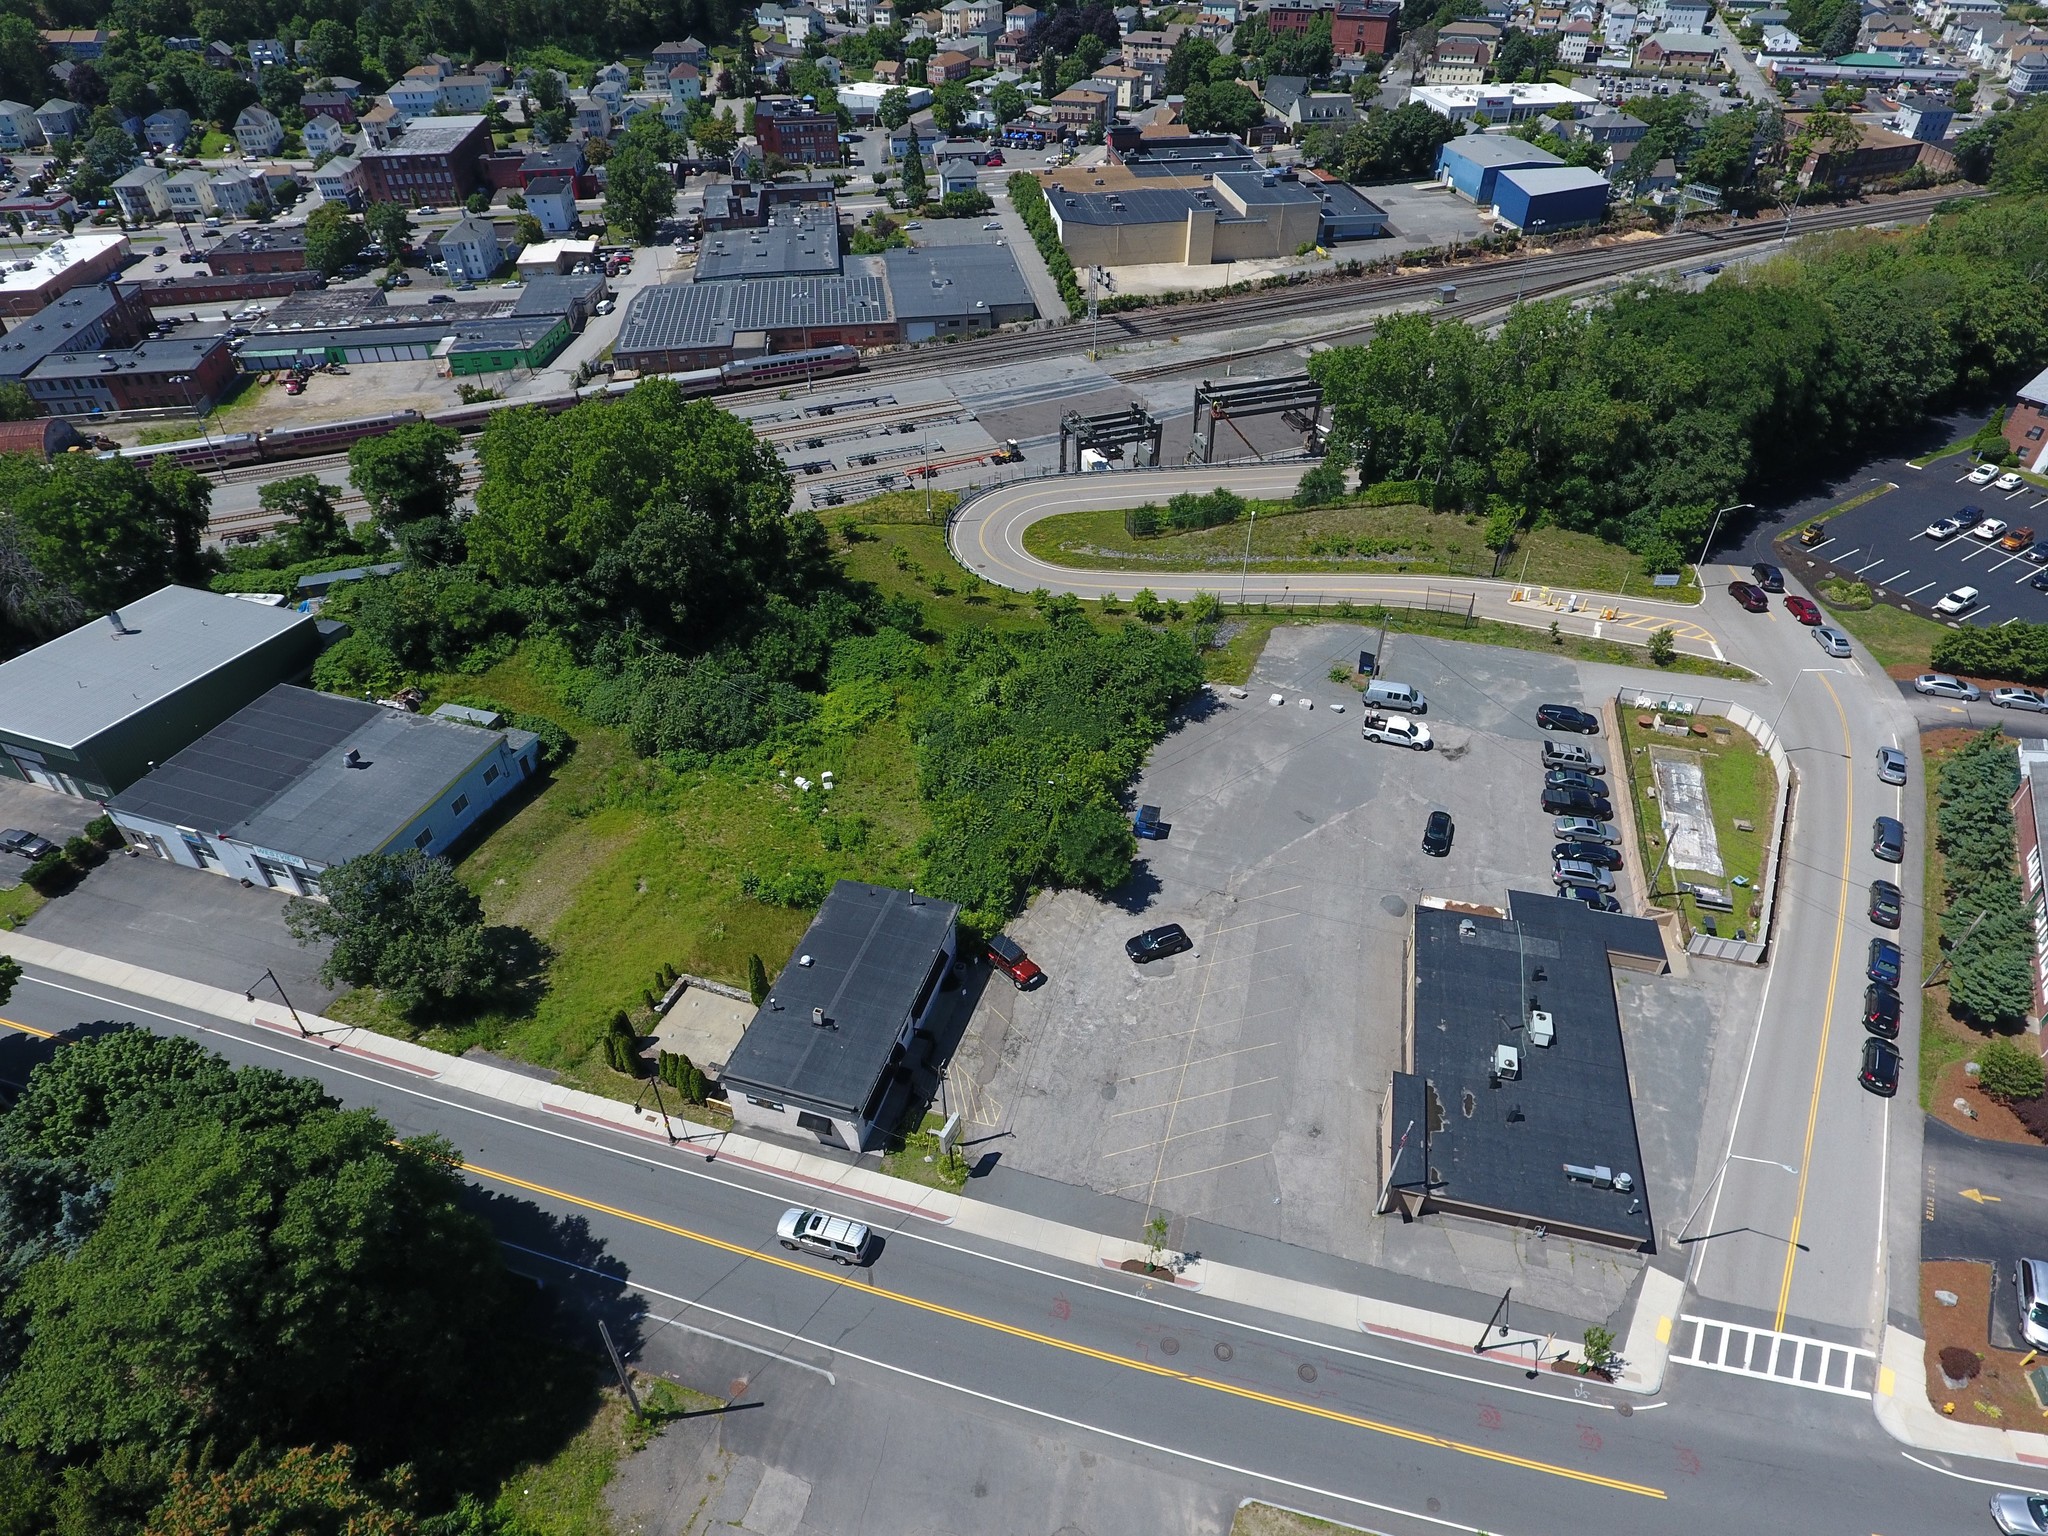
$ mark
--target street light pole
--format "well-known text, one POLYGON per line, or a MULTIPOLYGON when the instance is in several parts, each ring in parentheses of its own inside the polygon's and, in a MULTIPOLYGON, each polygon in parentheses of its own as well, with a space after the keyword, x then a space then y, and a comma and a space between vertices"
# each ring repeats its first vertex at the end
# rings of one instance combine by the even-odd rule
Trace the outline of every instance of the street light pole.
POLYGON ((255 1001, 255 983, 267 978, 285 1005, 302 1037, 312 1038, 312 1032, 308 1030, 271 969, 266 967, 260 976, 245 989, 245 999, 252 1003, 255 1001))
POLYGON ((1712 1179, 1682 1223, 1673 1240, 1676 1245, 1684 1245, 1701 1239, 1685 1237, 1685 1233, 1709 1197, 1719 1185, 1731 1161, 1742 1161, 1763 1164, 1779 1168, 1796 1177, 1798 1169, 1777 1160, 1734 1154, 1731 1150, 1724 1158, 1712 1179))
POLYGON ((1246 603, 1246 591, 1248 580, 1248 564, 1256 518, 1256 507, 1251 509, 1241 573, 1240 607, 1242 611, 1246 603))
POLYGON ((1742 503, 1717 510, 1707 538, 1703 545, 1696 566, 1703 567, 1706 561, 1707 554, 1716 535, 1722 518, 1728 513, 1739 510, 1754 510, 1754 504, 1742 503))

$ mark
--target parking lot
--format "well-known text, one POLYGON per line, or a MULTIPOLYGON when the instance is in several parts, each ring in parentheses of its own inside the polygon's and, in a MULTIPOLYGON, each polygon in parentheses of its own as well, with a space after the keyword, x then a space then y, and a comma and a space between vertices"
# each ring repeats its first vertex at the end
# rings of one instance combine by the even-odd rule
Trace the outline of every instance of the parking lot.
MULTIPOLYGON (((2030 529, 2034 540, 2048 540, 2048 493, 2029 482, 2013 493, 1967 483, 1972 461, 1958 454, 1919 470, 1899 459, 1870 465, 1854 485, 1839 488, 1835 503, 1888 484, 1892 487, 1852 510, 1828 519, 1825 541, 1802 554, 1831 566, 1840 574, 1869 584, 1874 591, 1928 613, 1945 594, 1965 586, 1978 589, 1979 603, 1964 615, 1961 622, 1991 626, 2013 621, 2048 622, 2048 594, 2028 585, 2044 569, 2021 552, 2008 551, 1965 532, 1938 542, 1924 532, 1941 519, 1975 508, 1974 519, 1998 519, 2013 533, 2030 529)), ((1825 509, 1816 505, 1802 515, 1825 509)))
MULTIPOLYGON (((1411 907, 1421 895, 1499 905, 1511 890, 1548 892, 1552 823, 1538 808, 1542 771, 1535 705, 1548 701, 1585 703, 1575 664, 1549 657, 1398 635, 1386 638, 1385 672, 1425 692, 1437 749, 1427 754, 1361 741, 1359 695, 1328 676, 1377 640, 1368 629, 1334 626, 1277 629, 1246 693, 1198 706, 1155 751, 1136 798, 1160 806, 1168 837, 1142 845, 1136 878, 1107 901, 1067 892, 1043 898, 1009 930, 1047 971, 1046 984, 1025 994, 997 984, 982 996, 950 1078, 971 1139, 999 1149, 1003 1166, 1125 1202, 1133 1236, 1148 1208, 1177 1218, 1189 1244, 1214 1253, 1243 1233, 1448 1284, 1527 1283, 1558 1307, 1600 1305, 1632 1279, 1638 1261, 1605 1251, 1562 1256, 1523 1234, 1448 1217, 1407 1225, 1372 1220, 1380 1107, 1402 1049, 1411 907), (1129 935, 1178 921, 1196 941, 1194 951, 1139 968, 1122 951, 1129 935), (1421 853, 1423 821, 1438 807, 1452 812, 1458 831, 1448 858, 1421 853)), ((1701 1064, 1710 1056, 1716 989, 1632 977, 1619 988, 1632 1043, 1651 1047, 1633 1062, 1653 1197, 1669 1204, 1693 1168, 1701 1064)))

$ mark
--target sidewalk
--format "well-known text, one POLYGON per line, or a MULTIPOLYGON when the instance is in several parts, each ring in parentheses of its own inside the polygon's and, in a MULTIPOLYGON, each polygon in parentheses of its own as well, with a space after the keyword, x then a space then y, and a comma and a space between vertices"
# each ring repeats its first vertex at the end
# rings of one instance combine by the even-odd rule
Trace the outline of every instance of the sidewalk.
MULTIPOLYGON (((916 1219, 1092 1270, 1115 1271, 1124 1261, 1146 1257, 1145 1245, 887 1176, 732 1132, 719 1132, 579 1090, 561 1087, 482 1062, 462 1059, 316 1015, 299 1015, 306 1031, 327 1049, 488 1099, 637 1137, 710 1162, 735 1165, 816 1190, 839 1194, 916 1219)), ((1448 1350, 1470 1357, 1486 1320, 1451 1316, 1212 1261, 1188 1262, 1173 1283, 1181 1290, 1311 1323, 1448 1350)), ((31 967, 298 1040, 301 1026, 279 1005, 40 940, 21 932, 0 932, 0 951, 31 967)), ((1662 1387, 1674 1325, 1683 1297, 1683 1281, 1649 1267, 1620 1354, 1628 1364, 1613 1386, 1632 1393, 1653 1395, 1662 1387)), ((1578 1340, 1509 1337, 1484 1357, 1512 1370, 1528 1371, 1534 1349, 1546 1344, 1549 1359, 1577 1349, 1578 1340)))
POLYGON ((1873 1402, 1878 1421, 1894 1438, 1916 1448, 2037 1467, 2048 1467, 2048 1434, 1955 1422, 1932 1405, 1921 1386, 1925 1379, 1925 1341, 1897 1327, 1887 1326, 1873 1402))

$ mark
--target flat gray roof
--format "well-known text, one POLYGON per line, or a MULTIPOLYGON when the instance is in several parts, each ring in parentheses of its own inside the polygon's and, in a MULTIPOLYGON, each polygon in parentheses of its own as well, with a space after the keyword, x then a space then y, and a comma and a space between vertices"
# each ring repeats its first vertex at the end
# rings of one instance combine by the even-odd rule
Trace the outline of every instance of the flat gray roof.
POLYGON ((23 738, 75 749, 112 726, 297 627, 314 623, 308 615, 190 588, 168 586, 119 610, 125 633, 117 636, 107 618, 98 618, 0 666, 0 729, 23 738))
POLYGON ((1060 221, 1083 225, 1103 225, 1183 223, 1190 211, 1201 206, 1191 192, 1177 188, 1136 189, 1114 193, 1099 192, 1081 193, 1051 190, 1053 204, 1060 221))
POLYGON ((127 372, 162 373, 169 370, 197 367, 212 350, 226 345, 225 336, 219 333, 146 340, 132 347, 108 350, 103 361, 100 352, 53 353, 33 368, 33 376, 39 379, 58 377, 89 377, 127 372))
POLYGON ((1299 179, 1273 175, 1270 181, 1264 171, 1243 171, 1218 175, 1213 180, 1226 186, 1248 204, 1310 203, 1320 201, 1319 193, 1299 179))
POLYGON ((102 283, 70 290, 31 317, 21 320, 0 337, 0 378, 18 378, 25 375, 43 359, 68 347, 80 332, 97 323, 118 304, 118 294, 111 284, 102 283))
POLYGON ((1511 182, 1526 192, 1535 195, 1598 187, 1604 192, 1611 190, 1607 178, 1599 173, 1583 167, 1562 166, 1508 168, 1500 172, 1501 179, 1511 182))
POLYGON ((370 147, 361 152, 359 158, 386 157, 443 153, 451 151, 485 121, 482 115, 454 115, 416 118, 408 121, 402 132, 385 148, 370 147))
POLYGON ((1557 166, 1564 164, 1561 158, 1548 151, 1510 135, 1496 135, 1488 133, 1469 133, 1445 143, 1443 154, 1457 156, 1477 166, 1510 167, 1557 166))
POLYGON ((774 215, 777 221, 761 228, 727 230, 704 237, 693 279, 699 282, 761 277, 836 274, 842 269, 836 213, 828 207, 821 217, 813 213, 786 211, 774 215))
POLYGON ((959 914, 956 904, 870 884, 841 880, 833 888, 728 1061, 721 1080, 731 1089, 796 1101, 848 1118, 860 1119, 925 988, 941 984, 933 972, 959 914), (813 1023, 813 1009, 822 1009, 825 1026, 813 1023))
POLYGON ((993 311, 1036 305, 1009 247, 991 244, 888 250, 882 257, 894 310, 901 320, 966 316, 984 308, 993 311))
POLYGON ((329 865, 382 848, 481 759, 495 750, 502 734, 286 684, 276 686, 113 799, 114 810, 297 856, 314 865, 329 865), (345 752, 356 750, 361 766, 347 767, 345 752))
POLYGON ((703 349, 729 346, 738 331, 838 325, 889 318, 888 295, 880 278, 870 273, 808 277, 766 277, 739 282, 667 283, 643 288, 630 302, 614 348, 617 354, 654 350, 703 349))

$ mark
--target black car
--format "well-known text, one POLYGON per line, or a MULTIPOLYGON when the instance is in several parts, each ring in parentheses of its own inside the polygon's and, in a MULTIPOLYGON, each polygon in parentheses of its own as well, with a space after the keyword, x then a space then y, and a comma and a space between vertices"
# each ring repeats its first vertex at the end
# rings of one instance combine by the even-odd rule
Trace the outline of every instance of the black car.
POLYGON ((1168 924, 1144 932, 1128 940, 1126 944, 1126 954, 1132 961, 1141 964, 1191 950, 1193 946, 1192 941, 1179 924, 1168 924))
POLYGON ((1895 989, 1885 984, 1873 982, 1866 987, 1863 1018, 1865 1028, 1872 1033, 1894 1039, 1900 1030, 1901 1002, 1895 989))
POLYGON ((58 844, 24 829, 11 829, 0 830, 0 849, 15 853, 32 861, 57 851, 58 844))
POLYGON ((1859 1080, 1866 1089, 1880 1096, 1891 1097, 1897 1093, 1901 1070, 1901 1059, 1899 1051, 1889 1040, 1873 1036, 1865 1040, 1859 1080))
POLYGON ((1769 606, 1768 598, 1762 589, 1748 582, 1736 581, 1730 583, 1728 589, 1730 596, 1741 606, 1751 613, 1761 613, 1767 611, 1769 606))
POLYGON ((1560 890, 1558 894, 1583 901, 1592 910, 1610 913, 1620 913, 1622 909, 1620 903, 1614 896, 1591 887, 1568 887, 1560 890))
POLYGON ((1902 957, 1899 947, 1888 939, 1873 937, 1869 944, 1866 969, 1867 980, 1895 988, 1900 978, 1902 957))
POLYGON ((1896 929, 1900 926, 1902 910, 1902 892, 1898 886, 1888 880, 1876 879, 1871 882, 1869 888, 1868 915, 1870 921, 1885 928, 1896 929))
POLYGON ((1449 854, 1454 838, 1454 820, 1447 811, 1438 810, 1430 813, 1427 819, 1422 839, 1422 850, 1428 855, 1441 857, 1449 854))
POLYGON ((1546 814, 1578 816, 1603 821, 1612 819, 1613 806, 1605 797, 1581 788, 1566 786, 1546 786, 1542 795, 1541 808, 1546 814))
POLYGON ((1873 823, 1872 852, 1879 859, 1894 863, 1902 863, 1905 855, 1905 829, 1898 819, 1887 816, 1877 816, 1873 823))
POLYGON ((1601 726, 1598 717, 1574 706, 1559 704, 1545 704, 1537 706, 1536 721, 1540 728, 1569 731, 1587 734, 1600 734, 1601 726))
POLYGON ((1605 781, 1580 769, 1559 768, 1546 771, 1545 781, 1546 787, 1582 789, 1590 793, 1603 795, 1609 793, 1605 781))
POLYGON ((1782 572, 1777 566, 1767 563, 1759 562, 1752 565, 1751 572, 1753 583, 1767 593, 1782 593, 1784 589, 1784 580, 1782 572))
POLYGON ((1623 859, 1619 850, 1608 844, 1573 841, 1557 843, 1553 849, 1553 859, 1584 862, 1600 868, 1619 870, 1623 864, 1623 859))

